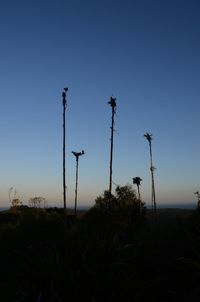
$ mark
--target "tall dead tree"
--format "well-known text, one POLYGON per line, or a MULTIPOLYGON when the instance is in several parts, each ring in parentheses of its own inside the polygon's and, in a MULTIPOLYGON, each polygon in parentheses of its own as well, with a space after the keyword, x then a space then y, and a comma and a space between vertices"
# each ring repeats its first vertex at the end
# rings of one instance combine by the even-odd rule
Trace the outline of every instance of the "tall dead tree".
POLYGON ((157 216, 156 201, 155 188, 154 175, 155 167, 153 165, 152 148, 152 143, 153 135, 148 133, 148 131, 144 136, 147 140, 149 144, 150 158, 150 167, 152 183, 152 212, 154 215, 156 220, 157 216))
POLYGON ((133 184, 136 184, 138 192, 138 199, 141 203, 141 200, 140 187, 142 179, 140 177, 136 177, 134 178, 133 179, 133 184))
POLYGON ((110 130, 111 128, 111 135, 110 142, 111 140, 110 153, 110 168, 109 185, 109 192, 111 197, 112 191, 112 172, 113 156, 113 146, 114 130, 115 117, 116 111, 116 98, 111 97, 109 102, 108 103, 111 107, 112 111, 111 124, 110 130))
POLYGON ((200 207, 200 195, 199 191, 197 191, 193 194, 195 194, 197 198, 197 208, 199 211, 200 207))
POLYGON ((66 151, 65 153, 66 145, 66 129, 65 114, 67 106, 66 94, 68 90, 68 88, 64 88, 64 90, 62 94, 62 98, 63 112, 63 196, 64 212, 66 212, 66 151))
POLYGON ((78 184, 78 175, 79 161, 79 157, 85 154, 84 150, 80 151, 82 152, 78 152, 72 151, 72 152, 76 159, 76 176, 75 191, 75 201, 74 214, 76 217, 77 209, 77 200, 78 184))

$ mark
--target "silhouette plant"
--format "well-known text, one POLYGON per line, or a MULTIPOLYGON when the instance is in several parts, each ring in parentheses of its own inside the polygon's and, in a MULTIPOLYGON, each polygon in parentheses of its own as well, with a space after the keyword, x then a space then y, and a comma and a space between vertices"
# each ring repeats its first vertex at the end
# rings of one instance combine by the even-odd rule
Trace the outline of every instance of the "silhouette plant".
POLYGON ((17 192, 17 190, 12 187, 8 190, 9 200, 11 204, 11 209, 15 211, 15 210, 21 206, 22 206, 22 202, 20 197, 19 196, 17 192))
POLYGON ((63 112, 63 197, 64 211, 66 214, 66 157, 65 159, 66 155, 65 151, 66 145, 66 131, 65 114, 67 106, 66 93, 68 90, 68 88, 64 88, 64 90, 62 94, 62 98, 63 112))
POLYGON ((84 150, 80 151, 82 152, 78 152, 72 151, 72 152, 76 159, 76 177, 75 192, 75 201, 74 214, 76 217, 77 209, 77 197, 78 181, 78 173, 79 161, 79 157, 85 154, 84 150))
POLYGON ((45 208, 46 200, 44 197, 38 196, 34 196, 36 197, 31 197, 29 200, 29 204, 30 206, 36 208, 40 208, 43 204, 43 208, 45 208))
MULTIPOLYGON (((108 103, 111 107, 112 111, 111 124, 110 130, 111 128, 111 135, 110 142, 111 140, 110 153, 110 168, 109 185, 109 190, 110 196, 112 193, 112 172, 113 156, 113 146, 114 130, 114 125, 115 121, 114 119, 116 112, 116 98, 111 97, 109 102, 108 103)), ((108 206, 111 207, 111 202, 109 202, 108 206)))
POLYGON ((94 206, 105 213, 109 214, 111 219, 113 219, 119 223, 120 224, 121 223, 125 225, 135 225, 135 223, 142 221, 144 217, 145 211, 144 203, 140 203, 142 202, 137 199, 135 192, 130 185, 127 185, 123 186, 117 186, 115 190, 115 194, 110 195, 110 191, 105 190, 103 196, 98 196, 95 201, 96 205, 94 206), (111 210, 108 211, 108 206, 107 206, 110 201, 111 205, 111 210))
POLYGON ((140 187, 142 179, 140 177, 136 177, 134 178, 133 179, 133 184, 136 184, 138 192, 138 200, 142 201, 141 200, 140 187))
POLYGON ((199 191, 197 191, 193 194, 195 194, 197 198, 197 209, 199 209, 200 211, 200 195, 199 191))
POLYGON ((144 136, 147 140, 149 144, 150 158, 150 167, 152 183, 152 212, 154 215, 156 220, 157 213, 156 208, 156 203, 155 188, 154 175, 155 167, 153 166, 152 149, 152 143, 153 135, 148 133, 147 131, 145 135, 144 133, 144 136))

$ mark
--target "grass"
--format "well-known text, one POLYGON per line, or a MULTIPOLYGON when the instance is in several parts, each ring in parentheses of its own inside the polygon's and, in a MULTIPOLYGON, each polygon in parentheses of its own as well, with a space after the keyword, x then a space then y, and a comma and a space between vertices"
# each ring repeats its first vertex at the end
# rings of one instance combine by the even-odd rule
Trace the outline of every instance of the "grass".
POLYGON ((1 245, 0 254, 1 280, 0 300, 17 302, 46 301, 100 301, 187 301, 199 301, 198 282, 200 251, 200 219, 197 213, 191 210, 171 209, 158 210, 158 219, 156 223, 152 220, 150 211, 141 219, 127 220, 119 215, 115 216, 95 209, 82 213, 76 220, 71 216, 65 217, 61 210, 55 209, 42 210, 25 208, 15 213, 9 211, 0 213, 0 239, 1 245), (195 248, 194 242, 198 243, 195 248))

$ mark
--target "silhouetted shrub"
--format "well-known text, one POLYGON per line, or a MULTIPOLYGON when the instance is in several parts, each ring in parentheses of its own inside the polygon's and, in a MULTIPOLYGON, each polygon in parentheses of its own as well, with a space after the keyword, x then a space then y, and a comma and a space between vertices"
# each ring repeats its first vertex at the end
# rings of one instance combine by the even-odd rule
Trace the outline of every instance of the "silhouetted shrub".
POLYGON ((144 203, 137 199, 135 192, 132 188, 132 186, 127 185, 125 186, 117 186, 115 192, 115 196, 108 191, 104 191, 103 196, 98 196, 95 201, 96 204, 95 207, 104 212, 110 215, 110 219, 114 220, 119 223, 126 225, 142 223, 145 217, 145 208, 144 203), (110 207, 108 206, 110 202, 110 207))
POLYGON ((122 221, 130 215, 130 207, 126 205, 127 212, 124 214, 124 218, 119 217, 119 213, 124 207, 123 202, 121 205, 112 209, 112 211, 108 211, 101 207, 96 206, 91 209, 80 218, 77 219, 70 217, 70 223, 67 223, 68 219, 63 212, 52 209, 45 210, 36 208, 21 208, 21 212, 16 213, 16 222, 13 228, 0 232, 0 238, 5 247, 0 252, 0 261, 2 274, 4 277, 3 283, 5 289, 12 288, 12 292, 6 294, 5 290, 3 301, 22 301, 26 302, 39 301, 44 302, 59 301, 78 301, 81 299, 85 301, 97 301, 102 302, 106 300, 113 301, 122 301, 122 296, 125 298, 134 279, 130 277, 134 271, 136 255, 139 254, 140 239, 135 234, 140 231, 134 225, 134 232, 129 223, 122 221), (121 295, 120 299, 117 298, 121 295))

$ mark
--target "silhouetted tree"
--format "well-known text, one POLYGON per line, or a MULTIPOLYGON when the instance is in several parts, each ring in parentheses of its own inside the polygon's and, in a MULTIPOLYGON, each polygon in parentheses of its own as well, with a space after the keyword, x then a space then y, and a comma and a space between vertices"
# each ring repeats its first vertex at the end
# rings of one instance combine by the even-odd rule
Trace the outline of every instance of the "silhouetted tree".
POLYGON ((79 157, 85 154, 84 150, 80 151, 82 152, 78 152, 72 151, 72 152, 76 159, 76 177, 75 192, 75 203, 74 214, 76 217, 77 207, 77 197, 78 181, 78 173, 79 161, 79 157))
POLYGON ((46 199, 44 197, 38 196, 36 196, 29 199, 29 205, 32 207, 36 208, 40 208, 42 204, 45 209, 46 199))
POLYGON ((154 173, 155 167, 153 166, 152 151, 152 143, 153 135, 148 133, 148 131, 144 136, 147 140, 149 144, 150 156, 150 167, 152 182, 152 211, 154 214, 156 219, 157 214, 156 207, 156 203, 155 188, 154 177, 154 173))
POLYGON ((111 193, 109 192, 111 191, 105 190, 103 194, 103 196, 98 196, 95 201, 96 206, 102 209, 107 211, 108 209, 112 209, 115 205, 116 207, 116 197, 111 193))
POLYGON ((17 190, 12 187, 8 190, 9 199, 11 204, 11 209, 14 210, 15 210, 21 206, 22 204, 21 198, 19 196, 17 192, 17 190))
POLYGON ((133 184, 136 184, 138 192, 138 199, 141 200, 140 187, 142 179, 140 177, 137 177, 133 178, 133 184))
POLYGON ((136 196, 135 192, 132 187, 131 185, 120 186, 118 185, 115 190, 115 194, 117 202, 117 205, 121 206, 125 205, 129 205, 137 203, 138 205, 138 200, 136 196))
POLYGON ((62 98, 63 112, 63 198, 64 208, 64 212, 66 212, 66 171, 65 173, 66 167, 66 161, 65 157, 66 157, 65 151, 66 143, 66 134, 65 136, 66 131, 65 118, 65 114, 67 106, 66 93, 68 90, 68 88, 64 88, 64 90, 62 94, 62 98))
MULTIPOLYGON (((112 112, 111 125, 110 130, 111 128, 111 137, 110 141, 111 139, 110 156, 110 169, 109 186, 109 191, 111 196, 112 192, 112 171, 113 155, 113 145, 114 129, 114 121, 115 123, 114 119, 116 111, 116 98, 111 97, 109 102, 107 103, 111 106, 112 112)), ((111 202, 110 201, 108 205, 109 207, 111 206, 111 202)))
POLYGON ((135 192, 132 187, 133 186, 128 185, 124 186, 117 186, 115 190, 115 194, 110 194, 110 192, 105 190, 103 196, 98 196, 95 201, 96 207, 104 211, 105 212, 110 213, 113 218, 123 222, 126 223, 130 224, 135 221, 136 222, 140 221, 144 214, 144 203, 141 203, 137 198, 135 192), (111 209, 112 210, 108 211, 108 203, 112 204, 111 205, 111 209))
POLYGON ((193 194, 195 194, 197 198, 197 209, 199 209, 200 211, 200 195, 199 191, 197 191, 193 194))

